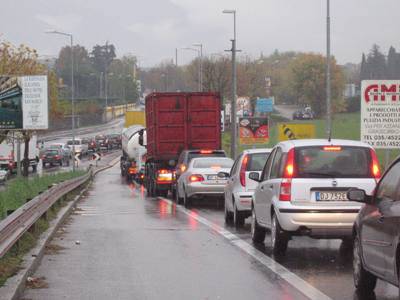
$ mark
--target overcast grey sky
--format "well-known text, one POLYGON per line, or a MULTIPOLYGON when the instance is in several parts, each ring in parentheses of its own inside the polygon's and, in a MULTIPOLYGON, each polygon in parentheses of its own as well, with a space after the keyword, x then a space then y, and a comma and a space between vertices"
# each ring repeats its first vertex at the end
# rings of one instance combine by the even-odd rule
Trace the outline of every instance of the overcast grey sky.
MULTIPOLYGON (((203 42, 206 54, 215 53, 230 48, 230 39, 233 34, 233 17, 222 13, 222 9, 237 9, 238 47, 244 52, 257 57, 262 52, 269 55, 275 49, 282 51, 292 50, 299 51, 325 52, 326 0, 141 0, 1 0, 0 21, 0 39, 4 39, 16 44, 24 43, 35 48, 43 55, 57 55, 59 50, 68 41, 62 37, 48 35, 43 32, 48 29, 57 29, 73 33, 76 42, 90 49, 96 43, 104 44, 106 40, 116 45, 118 57, 128 53, 140 56, 142 66, 149 66, 174 57, 175 48, 183 47, 198 42, 203 42)), ((373 43, 380 44, 385 52, 391 44, 400 50, 400 17, 400 0, 331 0, 332 20, 332 51, 340 63, 359 62, 361 53, 368 51, 373 43)), ((179 62, 186 62, 196 54, 188 51, 179 51, 179 62)))

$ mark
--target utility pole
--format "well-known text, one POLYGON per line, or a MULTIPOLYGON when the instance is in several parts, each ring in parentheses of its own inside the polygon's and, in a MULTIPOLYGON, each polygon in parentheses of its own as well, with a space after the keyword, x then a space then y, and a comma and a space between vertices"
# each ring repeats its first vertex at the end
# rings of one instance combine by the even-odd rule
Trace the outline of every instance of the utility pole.
POLYGON ((201 43, 197 43, 192 45, 200 48, 200 58, 199 65, 200 63, 199 74, 199 91, 202 92, 203 90, 203 44, 201 43))
POLYGON ((236 159, 237 151, 237 121, 236 123, 237 116, 236 107, 237 97, 237 93, 236 60, 236 52, 238 51, 236 48, 236 10, 224 10, 222 13, 233 14, 234 20, 234 36, 232 40, 231 39, 232 45, 232 49, 227 51, 232 51, 232 90, 231 113, 231 155, 232 159, 236 159))
POLYGON ((326 94, 327 116, 326 124, 327 136, 329 140, 332 134, 332 130, 331 125, 332 127, 331 105, 331 51, 330 46, 331 48, 330 33, 330 0, 327 0, 327 47, 326 68, 326 94))
POLYGON ((178 48, 175 48, 175 64, 177 68, 178 66, 178 48))

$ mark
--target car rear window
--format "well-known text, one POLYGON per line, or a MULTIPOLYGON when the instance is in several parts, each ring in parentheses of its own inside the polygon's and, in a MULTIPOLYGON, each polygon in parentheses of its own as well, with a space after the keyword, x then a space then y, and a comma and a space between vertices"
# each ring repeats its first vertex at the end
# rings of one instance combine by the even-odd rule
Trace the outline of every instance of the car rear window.
POLYGON ((270 153, 266 152, 264 153, 258 153, 248 154, 249 158, 248 165, 247 163, 246 171, 262 171, 264 167, 270 153))
POLYGON ((59 152, 56 150, 48 150, 44 153, 46 154, 51 155, 58 155, 59 152))
POLYGON ((231 168, 233 164, 233 160, 229 159, 230 158, 220 159, 216 159, 210 158, 212 159, 200 159, 195 161, 193 165, 193 168, 231 168))
POLYGON ((311 147, 306 147, 296 148, 295 157, 296 177, 305 178, 322 178, 326 177, 345 178, 366 178, 370 177, 370 164, 371 160, 369 148, 361 147, 339 146, 315 146, 311 147))
POLYGON ((188 154, 188 164, 193 158, 204 157, 226 157, 226 154, 223 152, 204 153, 197 152, 192 152, 188 154))

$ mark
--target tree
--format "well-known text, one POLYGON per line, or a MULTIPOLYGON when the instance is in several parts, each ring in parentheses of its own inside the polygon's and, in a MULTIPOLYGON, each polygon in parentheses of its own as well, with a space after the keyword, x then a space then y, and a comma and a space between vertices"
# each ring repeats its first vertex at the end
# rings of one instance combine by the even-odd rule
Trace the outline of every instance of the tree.
MULTIPOLYGON (((291 89, 292 89, 294 95, 296 95, 298 104, 307 104, 311 106, 316 113, 319 116, 326 112, 326 82, 325 78, 326 60, 324 56, 317 54, 301 54, 291 63, 292 74, 290 82, 292 83, 291 89)), ((334 112, 339 112, 344 110, 344 101, 343 97, 344 81, 344 75, 334 59, 331 62, 331 81, 332 103, 332 108, 334 112)))
MULTIPOLYGON (((18 47, 6 42, 0 43, 0 74, 27 75, 40 75, 47 74, 46 67, 38 62, 38 56, 37 51, 25 45, 23 45, 18 47)), ((25 144, 25 148, 23 162, 23 176, 28 176, 29 160, 28 156, 29 150, 29 142, 33 132, 31 131, 25 130, 22 131, 23 141, 25 144)), ((50 112, 54 111, 57 101, 57 95, 56 82, 53 77, 50 77, 49 83, 50 87, 50 112)), ((7 135, 9 131, 0 131, 0 142, 2 142, 7 135)))
POLYGON ((399 55, 396 51, 394 47, 390 47, 388 54, 387 61, 387 79, 400 79, 399 74, 400 70, 399 69, 400 65, 399 61, 399 55))
POLYGON ((386 79, 387 74, 386 69, 386 63, 385 54, 381 53, 380 49, 378 45, 374 44, 367 58, 367 61, 369 73, 369 78, 367 79, 386 79))
POLYGON ((370 79, 370 75, 369 66, 367 62, 365 54, 363 52, 362 56, 362 60, 360 70, 360 81, 370 79))

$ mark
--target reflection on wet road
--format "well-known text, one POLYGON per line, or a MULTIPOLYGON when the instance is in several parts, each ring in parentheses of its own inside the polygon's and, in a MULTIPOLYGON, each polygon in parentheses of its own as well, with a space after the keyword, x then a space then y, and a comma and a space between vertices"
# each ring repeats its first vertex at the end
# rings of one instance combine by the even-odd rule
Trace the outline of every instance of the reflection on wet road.
MULTIPOLYGON (((58 255, 45 255, 35 276, 45 276, 49 288, 26 290, 23 298, 30 299, 223 299, 368 299, 354 294, 351 270, 351 258, 347 251, 341 251, 339 241, 319 241, 306 238, 295 238, 290 243, 286 257, 274 259, 271 255, 268 235, 265 246, 256 249, 251 245, 248 220, 244 229, 237 230, 224 224, 222 210, 207 205, 196 209, 187 210, 166 199, 145 198, 145 189, 126 184, 120 176, 118 165, 98 176, 87 197, 81 201, 65 226, 61 229, 52 243, 64 248, 58 255)), ((380 281, 374 299, 396 299, 397 289, 380 281)))

